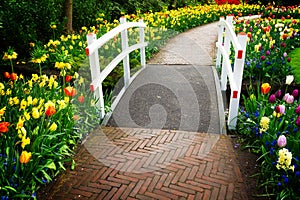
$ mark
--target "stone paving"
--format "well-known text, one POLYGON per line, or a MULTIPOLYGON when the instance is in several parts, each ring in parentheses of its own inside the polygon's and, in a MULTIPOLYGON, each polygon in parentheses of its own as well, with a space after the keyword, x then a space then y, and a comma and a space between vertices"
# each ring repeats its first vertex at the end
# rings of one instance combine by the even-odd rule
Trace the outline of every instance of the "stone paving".
MULTIPOLYGON (((195 131, 177 128, 173 129, 164 127, 158 128, 120 127, 100 127, 90 134, 84 143, 78 147, 75 158, 76 166, 74 170, 70 170, 70 166, 65 172, 43 190, 42 199, 130 199, 146 200, 151 199, 179 199, 212 200, 221 199, 230 200, 247 199, 244 182, 238 164, 229 136, 213 129, 208 134, 208 129, 195 131)), ((149 63, 169 65, 179 64, 183 67, 190 65, 202 65, 204 70, 210 68, 213 64, 214 49, 217 30, 217 24, 214 23, 199 27, 178 35, 169 42, 149 63)), ((202 115, 209 115, 208 111, 202 115)), ((211 119, 204 122, 211 123, 211 119)))

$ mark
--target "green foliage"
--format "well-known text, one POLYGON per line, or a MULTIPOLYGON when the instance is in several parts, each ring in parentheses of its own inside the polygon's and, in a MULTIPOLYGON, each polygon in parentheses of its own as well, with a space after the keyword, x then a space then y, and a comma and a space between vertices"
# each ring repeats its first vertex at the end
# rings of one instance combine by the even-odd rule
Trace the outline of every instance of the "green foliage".
POLYGON ((0 51, 2 52, 6 50, 8 46, 13 45, 17 52, 18 51, 21 56, 28 55, 29 45, 30 42, 35 42, 39 41, 44 42, 52 35, 52 31, 50 28, 50 24, 54 22, 61 25, 56 28, 61 32, 63 28, 61 17, 62 15, 63 0, 50 0, 28 1, 4 0, 0 1, 0 23, 2 24, 2 28, 0 28, 0 33, 1 37, 0 40, 1 44, 0 51))
POLYGON ((295 82, 298 84, 300 84, 300 48, 298 48, 294 50, 291 53, 291 64, 294 76, 295 76, 295 82))

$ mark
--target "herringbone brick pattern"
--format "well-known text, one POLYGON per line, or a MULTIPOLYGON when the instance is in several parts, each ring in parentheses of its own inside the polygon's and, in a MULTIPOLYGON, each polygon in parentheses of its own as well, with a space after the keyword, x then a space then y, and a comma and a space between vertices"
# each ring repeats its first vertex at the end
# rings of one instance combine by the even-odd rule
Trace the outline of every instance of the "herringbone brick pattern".
POLYGON ((236 161, 230 140, 227 136, 210 134, 186 132, 182 131, 152 130, 124 128, 106 128, 96 130, 80 148, 75 158, 76 163, 76 167, 74 171, 68 170, 55 182, 49 187, 45 193, 45 199, 143 199, 207 199, 216 200, 247 199, 244 188, 241 174, 236 161))

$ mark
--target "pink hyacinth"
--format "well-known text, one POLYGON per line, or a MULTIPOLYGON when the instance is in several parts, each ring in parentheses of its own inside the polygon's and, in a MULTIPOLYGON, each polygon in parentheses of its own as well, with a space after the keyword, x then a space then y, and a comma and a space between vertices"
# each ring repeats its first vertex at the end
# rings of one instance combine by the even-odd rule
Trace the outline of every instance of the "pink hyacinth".
POLYGON ((277 141, 278 146, 281 147, 285 147, 287 143, 286 137, 284 135, 280 135, 277 141))
POLYGON ((284 97, 284 101, 285 99, 286 103, 291 104, 294 102, 294 96, 289 94, 290 93, 286 93, 284 97))

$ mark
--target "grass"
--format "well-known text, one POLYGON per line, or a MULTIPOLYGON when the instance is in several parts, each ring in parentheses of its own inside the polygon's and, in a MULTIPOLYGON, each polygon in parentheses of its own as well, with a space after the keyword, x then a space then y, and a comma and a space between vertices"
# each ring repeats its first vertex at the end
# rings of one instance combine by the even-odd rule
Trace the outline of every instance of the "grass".
POLYGON ((291 62, 292 68, 296 84, 300 84, 300 48, 297 48, 291 52, 291 59, 292 57, 291 62))

